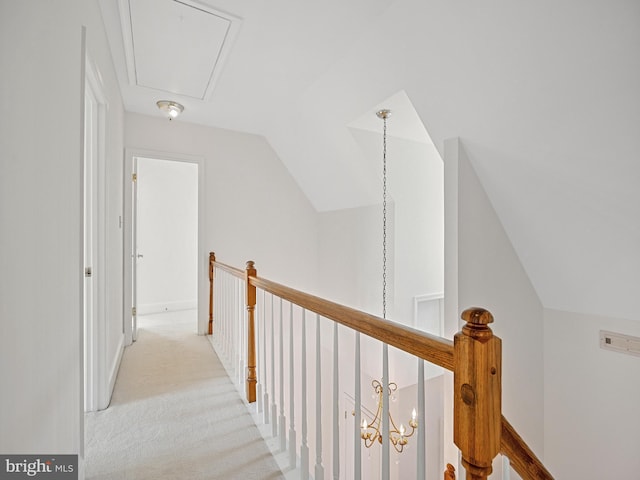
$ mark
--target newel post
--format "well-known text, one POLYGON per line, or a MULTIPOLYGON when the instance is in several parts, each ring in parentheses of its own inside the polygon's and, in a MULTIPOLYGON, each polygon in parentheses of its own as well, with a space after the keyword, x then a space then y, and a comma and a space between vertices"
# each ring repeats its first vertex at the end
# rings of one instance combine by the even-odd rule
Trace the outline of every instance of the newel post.
POLYGON ((210 251, 209 258, 209 280, 210 284, 209 293, 209 313, 208 334, 211 335, 213 334, 213 318, 214 296, 214 273, 215 253, 210 251))
POLYGON ((257 295, 255 286, 251 285, 250 280, 251 275, 254 277, 258 274, 253 261, 248 261, 246 265, 245 279, 246 285, 247 324, 247 358, 247 364, 246 395, 247 400, 250 404, 256 401, 256 385, 257 381, 256 372, 256 356, 255 333, 255 310, 257 295))
POLYGON ((468 323, 454 336, 454 441, 462 453, 462 463, 466 470, 466 480, 484 480, 492 473, 492 459, 500 452, 501 434, 501 339, 494 336, 488 324, 493 322, 493 315, 484 309, 472 308, 464 311, 461 318, 468 323))

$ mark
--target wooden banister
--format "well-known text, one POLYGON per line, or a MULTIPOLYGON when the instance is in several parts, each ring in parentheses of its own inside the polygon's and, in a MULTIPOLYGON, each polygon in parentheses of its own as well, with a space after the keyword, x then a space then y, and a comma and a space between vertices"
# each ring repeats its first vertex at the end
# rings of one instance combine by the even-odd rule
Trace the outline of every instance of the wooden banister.
MULTIPOLYGON (((212 334, 214 266, 246 281, 247 331, 247 378, 246 382, 247 400, 253 403, 256 399, 255 309, 258 288, 349 328, 454 372, 454 441, 461 451, 467 480, 485 480, 491 472, 491 461, 499 452, 508 457, 514 470, 525 480, 553 480, 552 476, 533 452, 501 413, 501 340, 495 336, 487 325, 493 321, 492 313, 478 308, 464 310, 462 317, 467 323, 461 332, 455 335, 454 342, 329 301, 265 279, 259 278, 253 262, 248 262, 244 271, 217 261, 212 251, 209 260, 210 296, 209 331, 212 334)), ((445 478, 456 478, 452 467, 445 472, 445 478)))
POLYGON ((501 453, 509 458, 511 466, 523 479, 547 480, 553 480, 553 477, 525 442, 518 434, 504 416, 501 417, 501 453))
POLYGON ((240 279, 244 279, 245 277, 245 271, 241 269, 236 268, 220 262, 214 260, 215 266, 220 269, 223 270, 240 279))
POLYGON ((308 310, 376 339, 449 370, 453 370, 454 366, 453 355, 453 341, 431 335, 409 327, 399 324, 296 290, 271 281, 256 277, 250 277, 249 282, 253 285, 308 310))

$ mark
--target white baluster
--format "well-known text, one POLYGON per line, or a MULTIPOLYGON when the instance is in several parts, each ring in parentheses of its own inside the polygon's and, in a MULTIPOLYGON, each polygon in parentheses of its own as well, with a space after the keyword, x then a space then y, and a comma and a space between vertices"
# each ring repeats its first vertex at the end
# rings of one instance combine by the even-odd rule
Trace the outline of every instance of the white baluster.
POLYGON ((222 344, 222 353, 225 361, 226 360, 227 348, 227 289, 227 276, 225 272, 222 278, 223 283, 222 304, 222 310, 223 308, 222 317, 222 338, 221 336, 222 344))
POLYGON ((301 458, 301 480, 309 480, 309 449, 307 441, 307 389, 306 366, 306 311, 304 308, 302 311, 301 352, 301 409, 302 431, 302 439, 300 456, 301 458))
MULTIPOLYGON (((263 376, 262 371, 264 368, 264 363, 261 363, 261 356, 263 349, 261 342, 262 337, 261 332, 261 327, 263 323, 263 318, 264 316, 263 309, 259 307, 259 302, 256 300, 257 306, 256 304, 257 311, 256 315, 257 325, 255 326, 257 334, 256 349, 257 368, 256 403, 256 411, 259 413, 263 411, 263 398, 261 377, 263 376)), ((260 291, 263 297, 264 297, 264 291, 260 291)))
POLYGON ((296 465, 296 435, 294 418, 295 420, 294 395, 294 365, 295 361, 294 356, 294 345, 293 322, 293 304, 290 303, 290 308, 289 329, 290 333, 289 342, 289 379, 290 391, 289 406, 290 410, 289 447, 289 464, 290 468, 295 469, 296 465))
POLYGON ((236 368, 235 361, 234 329, 235 325, 234 319, 235 317, 235 284, 234 279, 230 274, 228 277, 228 301, 227 306, 228 314, 227 312, 228 324, 228 358, 230 367, 233 368, 234 373, 236 368))
POLYGON ((278 423, 279 425, 280 451, 283 452, 286 450, 286 420, 284 412, 284 358, 283 313, 283 301, 280 297, 279 329, 280 338, 279 347, 279 390, 280 394, 279 399, 280 414, 278 423))
POLYGON ((334 321, 333 344, 333 450, 332 454, 333 466, 333 476, 334 480, 339 479, 340 473, 340 449, 339 428, 340 416, 339 393, 339 361, 338 338, 338 324, 334 321))
POLYGON ((231 312, 229 304, 230 304, 229 295, 230 297, 230 281, 229 274, 226 274, 225 277, 225 337, 225 360, 228 361, 230 357, 230 345, 231 341, 230 336, 230 329, 231 325, 230 316, 231 312))
POLYGON ((502 455, 502 480, 510 480, 511 475, 510 460, 506 455, 502 455))
POLYGON ((316 459, 314 480, 319 480, 324 479, 324 468, 322 464, 322 423, 321 400, 321 349, 320 326, 320 316, 316 313, 316 459))
POLYGON ((219 279, 220 279, 218 270, 214 265, 214 274, 213 297, 213 329, 212 334, 214 342, 216 341, 218 332, 218 322, 219 318, 218 314, 219 300, 219 295, 218 291, 219 287, 219 279))
POLYGON ((215 274, 214 293, 215 297, 214 302, 214 319, 213 332, 216 345, 219 351, 221 334, 222 312, 222 272, 218 269, 215 274))
POLYGON ((240 342, 241 347, 240 364, 240 377, 241 385, 245 385, 247 375, 248 359, 248 313, 246 307, 246 285, 244 280, 239 279, 240 294, 239 299, 239 312, 241 329, 240 342))
POLYGON ((382 480, 390 480, 390 464, 389 415, 389 396, 388 355, 388 346, 385 342, 383 345, 383 364, 382 383, 383 393, 382 397, 383 403, 381 424, 382 422, 382 460, 381 458, 382 464, 381 476, 382 480))
POLYGON ((226 355, 226 339, 227 321, 226 317, 227 291, 227 283, 226 272, 223 272, 221 279, 222 280, 221 285, 221 320, 220 324, 221 327, 220 332, 221 351, 223 356, 222 360, 224 360, 224 356, 226 355))
POLYGON ((277 416, 277 406, 275 402, 276 398, 275 381, 275 354, 276 356, 275 347, 274 310, 274 297, 272 293, 271 298, 271 386, 270 390, 272 398, 271 409, 272 436, 276 437, 278 433, 277 416))
POLYGON ((354 423, 354 480, 361 480, 361 439, 360 435, 361 417, 361 369, 360 346, 360 333, 355 331, 355 370, 354 374, 355 380, 354 391, 355 395, 354 404, 354 410, 355 414, 354 423))
POLYGON ((236 353, 235 357, 236 377, 239 385, 244 385, 244 370, 242 367, 242 354, 243 352, 242 329, 244 314, 244 310, 241 306, 245 303, 242 299, 241 284, 242 280, 235 277, 235 289, 236 295, 233 302, 234 320, 234 329, 236 333, 236 336, 234 344, 236 353))
POLYGON ((214 327, 216 338, 216 343, 220 351, 222 345, 223 323, 224 309, 223 311, 224 293, 223 287, 224 277, 223 273, 220 269, 217 279, 216 285, 218 290, 217 297, 216 307, 217 311, 217 315, 214 320, 216 324, 214 327))
POLYGON ((221 341, 222 351, 223 357, 226 356, 226 337, 227 321, 226 317, 227 291, 227 286, 226 271, 222 276, 222 294, 221 296, 222 300, 221 333, 221 341))
POLYGON ((230 274, 228 280, 229 284, 228 311, 229 327, 228 348, 230 365, 235 372, 236 367, 235 360, 235 350, 236 352, 235 343, 235 314, 236 316, 235 307, 235 282, 233 276, 230 274))
POLYGON ((426 477, 426 464, 425 457, 426 453, 425 446, 426 420, 425 389, 424 391, 424 360, 418 358, 418 408, 417 419, 418 423, 417 436, 417 480, 424 480, 426 477))
POLYGON ((244 381, 243 377, 242 360, 242 322, 241 320, 242 312, 240 300, 241 293, 240 288, 240 279, 234 278, 234 302, 233 306, 234 312, 234 330, 235 334, 234 343, 234 364, 236 371, 236 378, 239 385, 243 385, 244 381))
POLYGON ((266 425, 270 423, 269 412, 269 397, 268 384, 267 351, 267 320, 266 316, 267 312, 266 305, 266 291, 263 297, 264 325, 263 346, 264 384, 264 404, 263 421, 266 425))

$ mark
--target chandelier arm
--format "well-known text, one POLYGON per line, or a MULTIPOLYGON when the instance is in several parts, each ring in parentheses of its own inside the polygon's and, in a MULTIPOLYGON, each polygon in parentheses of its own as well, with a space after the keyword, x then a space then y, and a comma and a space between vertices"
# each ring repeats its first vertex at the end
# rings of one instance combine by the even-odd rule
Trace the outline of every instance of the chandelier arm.
POLYGON ((389 418, 390 422, 393 427, 392 431, 390 428, 390 433, 396 433, 400 436, 400 432, 392 417, 390 413, 389 414, 389 418))
POLYGON ((393 443, 393 446, 395 450, 399 453, 402 453, 404 445, 400 444, 400 445, 393 443))

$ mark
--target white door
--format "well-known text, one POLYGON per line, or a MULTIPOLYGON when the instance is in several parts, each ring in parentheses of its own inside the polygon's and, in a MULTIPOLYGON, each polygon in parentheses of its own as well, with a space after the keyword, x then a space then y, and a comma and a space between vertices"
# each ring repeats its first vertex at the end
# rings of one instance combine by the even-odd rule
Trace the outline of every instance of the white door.
POLYGON ((85 411, 93 411, 99 409, 99 367, 98 363, 99 353, 98 337, 99 303, 98 282, 95 276, 98 256, 98 223, 99 219, 98 208, 98 180, 99 110, 100 106, 95 88, 88 80, 85 87, 84 164, 84 284, 83 292, 84 302, 84 390, 84 405, 85 411))
POLYGON ((137 337, 137 300, 136 295, 137 271, 136 264, 137 254, 136 250, 137 196, 137 158, 127 152, 124 161, 124 210, 125 214, 124 229, 124 253, 123 310, 123 330, 125 337, 125 345, 130 345, 137 337))
POLYGON ((138 160, 136 156, 133 158, 132 173, 132 253, 131 262, 132 278, 131 292, 132 298, 131 304, 132 306, 131 321, 132 327, 132 341, 137 341, 137 312, 138 308, 137 301, 137 278, 138 262, 142 255, 138 251, 138 221, 137 194, 138 190, 137 183, 137 169, 138 160))

